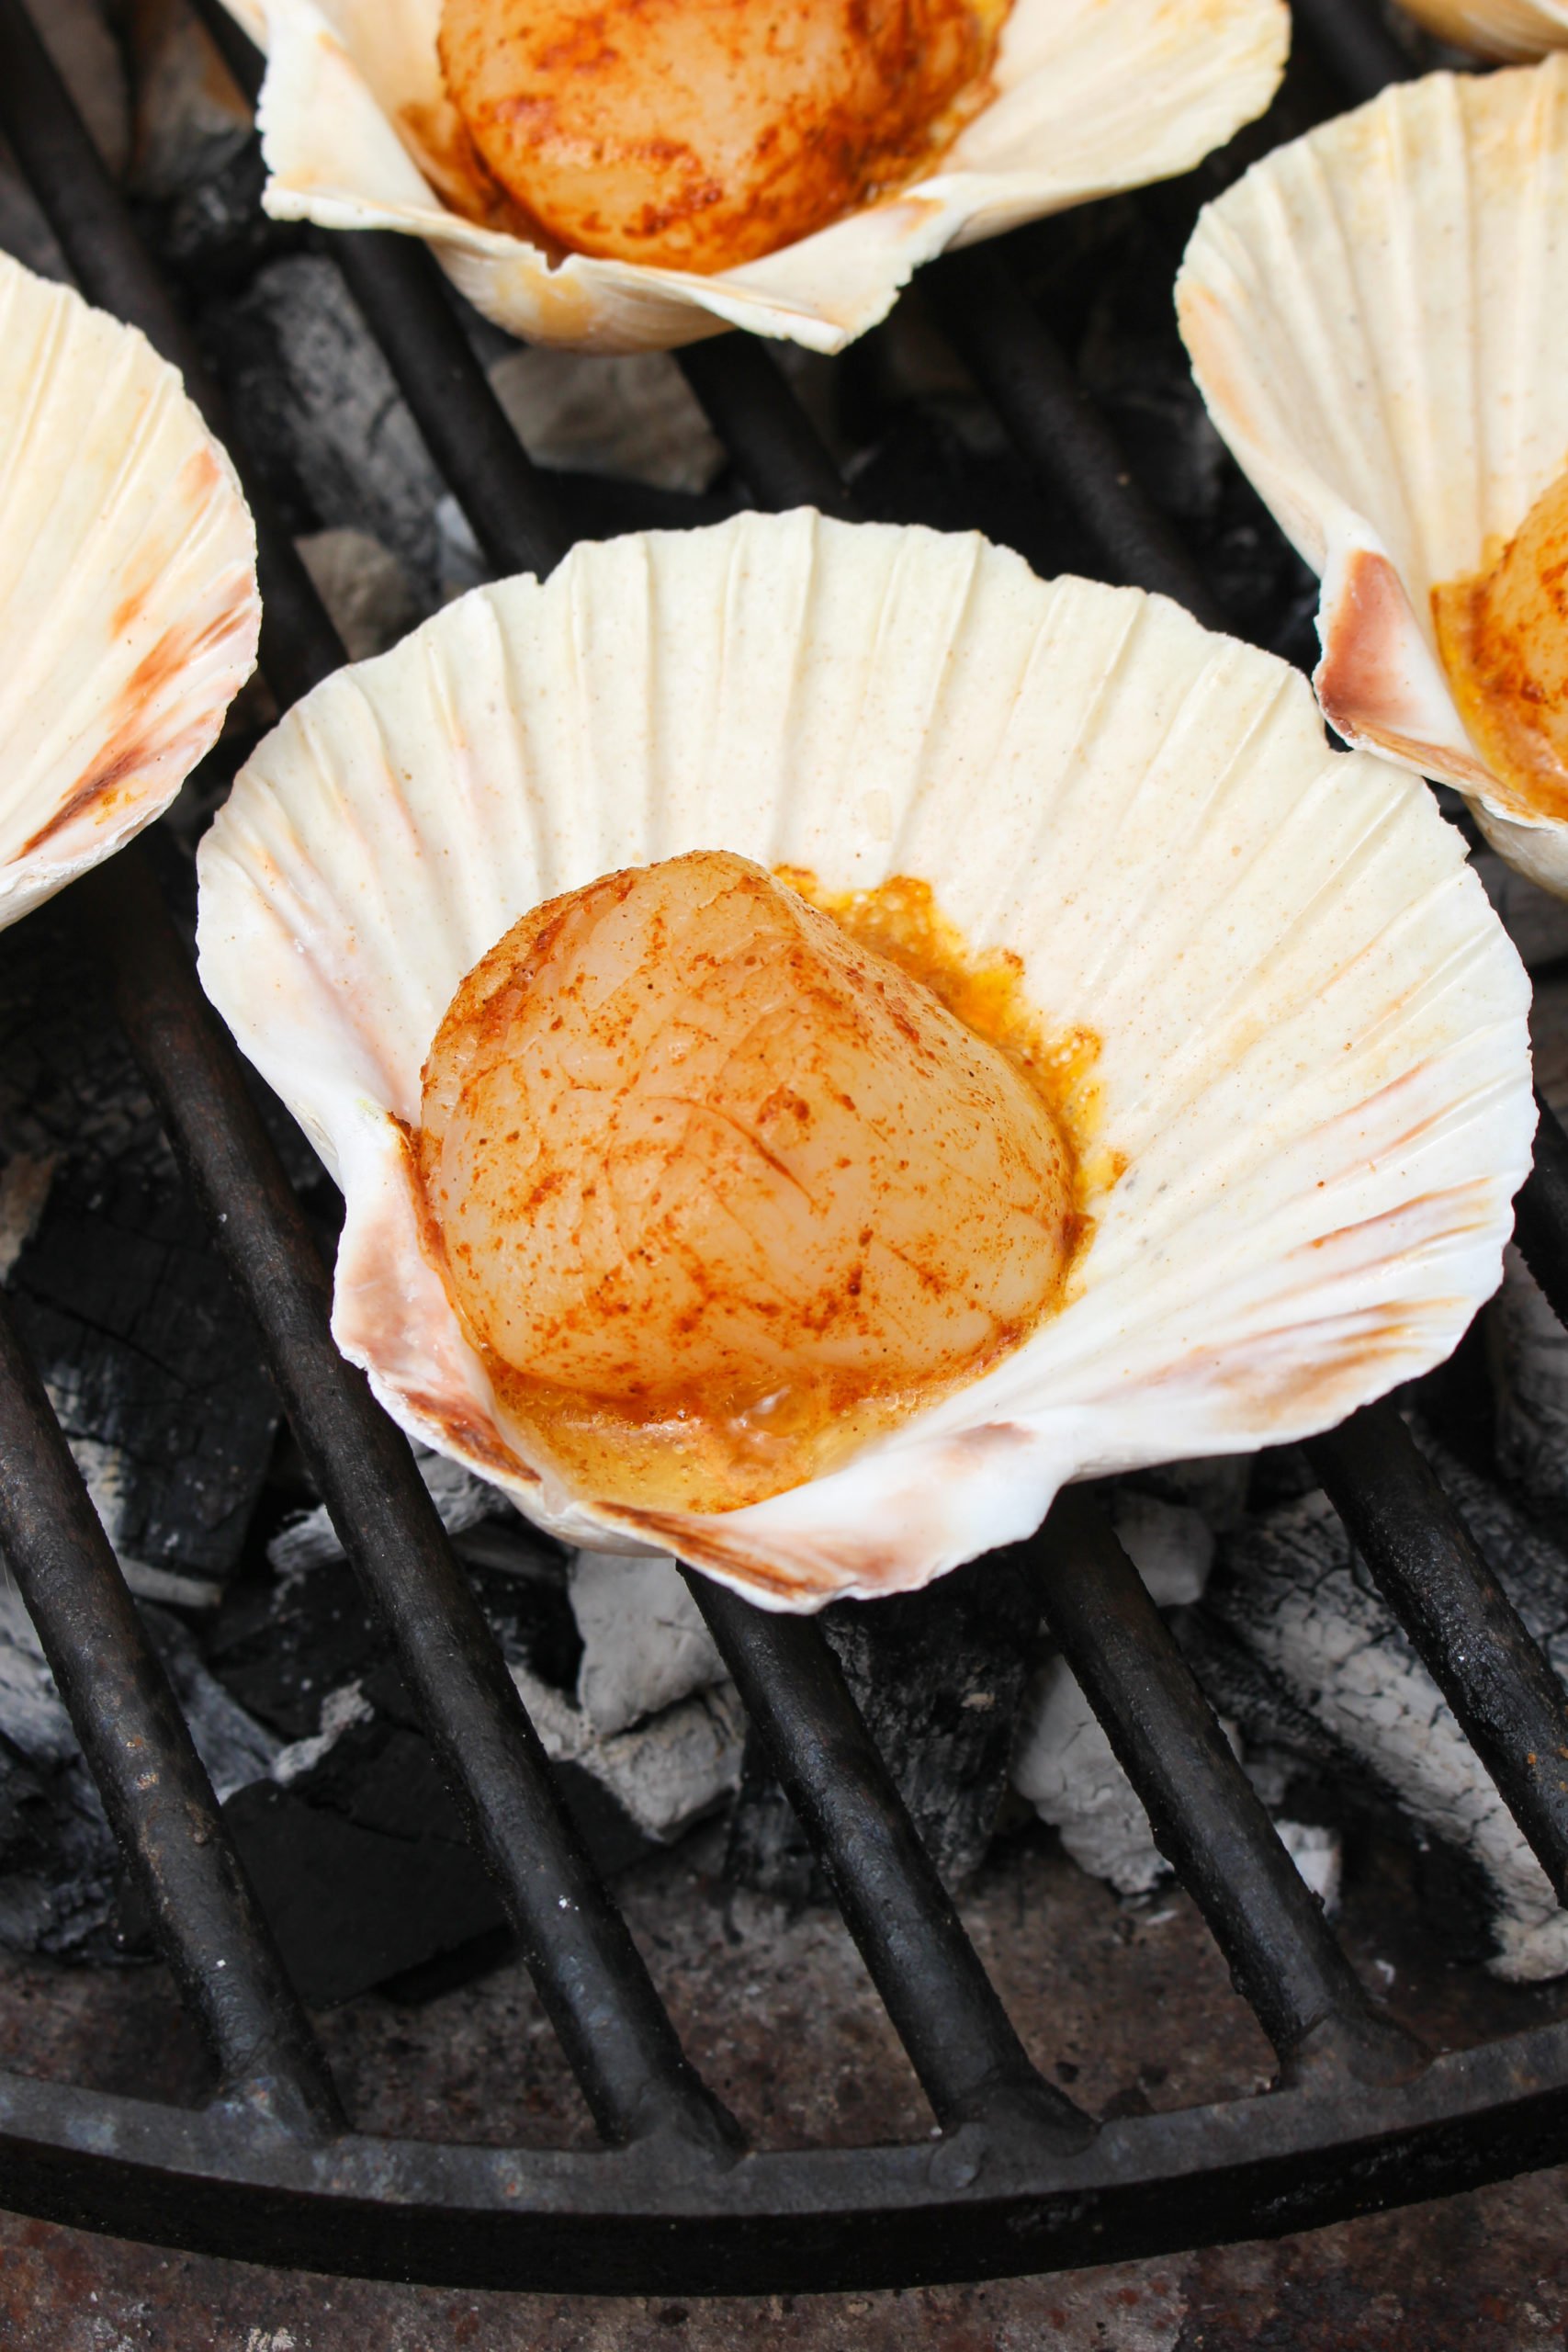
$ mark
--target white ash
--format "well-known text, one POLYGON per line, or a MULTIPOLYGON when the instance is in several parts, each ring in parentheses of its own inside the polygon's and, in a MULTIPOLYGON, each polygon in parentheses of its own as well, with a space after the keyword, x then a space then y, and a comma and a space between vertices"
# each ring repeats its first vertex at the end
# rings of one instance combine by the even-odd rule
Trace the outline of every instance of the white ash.
POLYGON ((354 1679, 328 1694, 321 1703, 318 1733, 280 1748, 272 1758, 270 1776, 278 1785, 288 1786, 315 1768, 348 1729, 355 1724, 372 1721, 376 1711, 364 1693, 360 1680, 354 1679))
MULTIPOLYGON (((415 1446, 417 1467, 446 1529, 451 1534, 460 1533, 490 1516, 504 1514, 509 1507, 498 1490, 446 1457, 415 1446)), ((324 1504, 301 1515, 280 1531, 266 1546, 269 1564, 285 1579, 344 1557, 344 1551, 324 1504)))
POLYGON ((503 354, 489 369, 491 385, 532 460, 546 469, 576 469, 671 491, 699 492, 706 490, 726 464, 725 453, 674 360, 662 351, 617 356, 525 347, 503 354))
POLYGON ((1331 1919, 1339 1908, 1343 1870, 1343 1844, 1339 1830, 1331 1826, 1309 1824, 1276 1816, 1274 1827, 1302 1877, 1331 1919))
POLYGON ((1513 1243, 1505 1251, 1503 1285, 1486 1308, 1488 1349, 1496 1406, 1495 1436, 1498 1467, 1509 1482, 1539 1507, 1568 1511, 1568 1336, 1513 1243))
MULTIPOLYGON (((1156 1844, 1146 1812, 1114 1755, 1108 1737, 1066 1662, 1057 1656, 1039 1669, 1025 1701, 1011 1770, 1012 1786, 1033 1805, 1041 1819, 1058 1831, 1065 1850, 1088 1873, 1109 1883, 1124 1897, 1147 1893, 1171 1867, 1156 1844)), ((1240 1735, 1233 1723, 1221 1722, 1233 1748, 1240 1752, 1240 1735)))
POLYGON ((297 541, 298 549, 352 662, 366 660, 388 650, 424 617, 411 575, 397 556, 366 531, 341 526, 305 535, 297 541))
POLYGON ((1025 1698, 1011 1768, 1012 1783, 1046 1825, 1058 1830, 1065 1850, 1088 1873, 1108 1882, 1123 1896, 1147 1893, 1167 1872, 1168 1865, 1155 1845, 1145 1812, 1111 1750, 1109 1740, 1065 1660, 1056 1657, 1039 1670, 1025 1698))
POLYGON ((1210 1526, 1197 1510, 1184 1504, 1168 1502, 1133 1488, 1121 1487, 1113 1495, 1109 1510, 1117 1536, 1159 1608, 1194 1603, 1202 1597, 1213 1564, 1215 1540, 1210 1526))
POLYGON ((581 1551, 574 1555, 569 1572, 569 1597, 584 1648, 577 1683, 577 1702, 598 1735, 613 1735, 728 1678, 724 1665, 673 1558, 667 1555, 633 1556, 581 1551))
MULTIPOLYGON (((1521 1982, 1543 1979, 1568 1971, 1568 1917, 1444 1700, 1370 1581, 1326 1497, 1315 1492, 1280 1509, 1230 1542, 1224 1575, 1212 1585, 1208 1603, 1283 1682, 1292 1697, 1388 1787, 1416 1822, 1477 1863, 1493 1894, 1495 1973, 1521 1982)), ((1498 1556, 1477 1526, 1472 1530, 1501 1571, 1498 1556)))
POLYGON ((732 1686, 718 1685, 666 1709, 638 1727, 602 1738, 581 1708, 522 1665, 509 1668, 550 1759, 575 1763, 601 1782, 644 1836, 658 1843, 671 1843, 726 1802, 739 1786, 744 1735, 744 1714, 732 1686))

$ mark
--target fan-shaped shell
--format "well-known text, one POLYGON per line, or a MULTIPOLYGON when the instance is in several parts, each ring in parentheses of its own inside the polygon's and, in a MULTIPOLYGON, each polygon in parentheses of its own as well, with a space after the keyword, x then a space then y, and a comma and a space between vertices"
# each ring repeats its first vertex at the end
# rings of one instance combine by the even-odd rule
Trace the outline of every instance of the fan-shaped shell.
POLYGON ((386 228, 425 236, 464 294, 491 320, 531 341, 617 351, 671 347, 735 325, 833 352, 883 318, 916 266, 943 251, 1091 198, 1188 169, 1267 107, 1283 72, 1290 22, 1282 0, 1014 0, 993 74, 997 96, 968 125, 934 175, 755 263, 711 276, 571 254, 556 264, 521 237, 478 225, 436 193, 463 176, 461 134, 436 55, 440 0, 228 0, 237 17, 269 50, 261 110, 271 213, 339 229, 386 228))
POLYGON ((202 980, 245 1049, 302 1121, 346 1193, 333 1329, 403 1426, 505 1487, 526 1512, 572 1540, 614 1549, 644 1538, 783 1608, 909 1586, 1034 1527, 1066 1478, 1300 1436, 1441 1359, 1494 1287, 1533 1129, 1523 970, 1429 793, 1385 763, 1331 752, 1304 682, 1278 660, 1204 630, 1167 601, 1070 579, 1047 583, 980 538, 829 523, 801 513, 580 548, 544 586, 525 579, 471 593, 389 653, 317 688, 253 756, 200 852, 202 980), (420 1119, 422 1060, 458 980, 524 910, 607 871, 705 845, 811 869, 832 889, 920 876, 975 946, 1013 949, 1046 1021, 1094 1031, 1103 1144, 1125 1159, 1062 1311, 990 1374, 806 1486, 725 1515, 645 1512, 569 1493, 511 1449, 422 1239, 405 1123, 420 1119))
POLYGON ((217 737, 229 702, 254 665, 259 621, 253 526, 231 465, 183 391, 179 376, 138 334, 7 259, 0 258, 0 638, 6 654, 0 678, 0 925, 12 922, 127 842, 167 805, 190 770, 217 737))
POLYGON ((1438 38, 1485 58, 1500 60, 1534 59, 1568 43, 1568 0, 1400 0, 1408 14, 1438 38))
POLYGON ((1436 75, 1401 86, 1271 154, 1201 214, 1177 284, 1178 311, 1198 382, 1219 429, 1281 525, 1322 580, 1316 688, 1325 712, 1342 735, 1464 791, 1501 854, 1547 888, 1568 893, 1568 827, 1541 815, 1491 770, 1464 726, 1437 654, 1430 590, 1476 571, 1489 537, 1508 538, 1568 462, 1568 56, 1538 66, 1480 76, 1436 75))

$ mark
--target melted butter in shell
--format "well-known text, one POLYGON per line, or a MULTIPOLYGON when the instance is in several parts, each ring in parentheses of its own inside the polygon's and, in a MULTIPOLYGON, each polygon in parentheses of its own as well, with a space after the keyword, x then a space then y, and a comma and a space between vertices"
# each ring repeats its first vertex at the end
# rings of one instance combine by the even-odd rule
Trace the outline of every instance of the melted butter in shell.
POLYGON ((1552 818, 1568 818, 1568 474, 1562 476, 1540 498, 1511 542, 1488 550, 1488 560, 1475 575, 1434 588, 1432 601, 1439 650, 1461 715, 1495 775, 1527 808, 1552 818))
POLYGON ((1083 1085, 1091 1046, 1080 1037, 1055 1054, 1025 1017, 1013 964, 963 962, 921 884, 900 882, 824 912, 787 882, 729 853, 699 853, 605 877, 525 916, 468 977, 443 1022, 426 1064, 419 1157, 432 1233, 455 1306, 491 1373, 504 1419, 586 1492, 649 1507, 721 1510, 764 1498, 830 1467, 866 1437, 990 1368, 1058 1304, 1084 1229, 1083 1179, 1059 1106, 1083 1085))

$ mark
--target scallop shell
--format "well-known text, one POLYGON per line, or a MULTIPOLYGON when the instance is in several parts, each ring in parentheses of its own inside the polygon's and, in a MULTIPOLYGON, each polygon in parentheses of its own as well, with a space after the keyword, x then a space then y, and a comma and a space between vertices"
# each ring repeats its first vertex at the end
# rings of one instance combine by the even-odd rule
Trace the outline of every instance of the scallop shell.
POLYGON ((333 1328, 405 1429, 504 1488, 534 1520, 576 1544, 666 1548, 779 1609, 909 1587, 1033 1528, 1067 1478, 1301 1437, 1441 1360, 1494 1288, 1534 1128, 1522 967, 1427 791, 1385 762, 1330 751, 1304 681, 1278 660, 1202 628, 1168 601, 1070 579, 1048 582, 979 537, 830 523, 807 512, 580 548, 543 586, 527 578, 473 591, 385 655, 323 683, 258 748, 200 850, 200 975, 243 1048, 299 1118, 346 1195, 333 1328), (975 947, 1016 951, 1032 1002, 1054 1023, 1096 1033, 1099 1140, 1127 1165, 1102 1200, 1069 1305, 1002 1364, 821 1478, 724 1515, 646 1512, 574 1494, 512 1449, 422 1239, 406 1125, 420 1119, 422 1061, 458 981, 523 910, 610 870, 701 846, 810 868, 832 889, 923 876, 975 947))
POLYGON ((1462 722, 1437 654, 1431 587, 1476 571, 1493 534, 1507 539, 1568 462, 1568 56, 1535 67, 1480 76, 1435 75, 1399 87, 1269 155, 1201 215, 1177 284, 1178 312, 1199 385, 1220 432, 1288 535, 1322 579, 1316 690, 1325 716, 1345 738, 1460 788, 1500 854, 1536 881, 1568 896, 1568 826, 1540 814, 1489 767, 1462 722))
POLYGON ((219 733, 228 704, 254 666, 259 621, 253 526, 231 465, 183 391, 180 379, 140 334, 8 259, 0 257, 0 737, 6 753, 0 783, 0 926, 11 922, 116 850, 159 814, 219 733))
POLYGON ((337 229, 386 228, 426 237, 461 291, 492 321, 532 342, 621 351, 671 347, 735 326, 835 352, 885 316, 915 267, 943 251, 1127 187, 1184 172, 1266 108, 1281 76, 1290 36, 1284 0, 1014 0, 994 71, 996 98, 972 119, 935 175, 747 266, 708 276, 572 254, 557 264, 522 237, 484 228, 447 206, 437 191, 473 167, 456 164, 462 134, 436 57, 440 0, 227 0, 233 13, 270 53, 260 108, 271 214, 337 229))
POLYGON ((1568 43, 1568 0, 1400 0, 1406 13, 1438 38, 1485 58, 1500 60, 1534 59, 1568 43))

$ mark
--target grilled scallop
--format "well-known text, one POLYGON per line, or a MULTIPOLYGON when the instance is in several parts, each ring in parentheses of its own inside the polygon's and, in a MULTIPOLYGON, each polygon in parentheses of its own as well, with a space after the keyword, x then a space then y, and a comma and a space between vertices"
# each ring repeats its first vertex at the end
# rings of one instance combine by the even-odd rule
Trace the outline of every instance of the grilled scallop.
POLYGON ((448 86, 479 153, 498 181, 567 250, 707 273, 743 264, 823 228, 883 187, 903 180, 935 148, 942 119, 949 141, 960 124, 953 104, 967 86, 976 105, 997 28, 971 0, 443 0, 441 54, 448 86))
POLYGON ((240 1040, 318 1142, 345 1190, 333 1329, 407 1429, 496 1481, 538 1521, 577 1544, 667 1549, 779 1608, 908 1587, 1034 1528, 1063 1480, 1170 1457, 1247 1450, 1321 1429, 1443 1357, 1495 1286, 1533 1129, 1523 971, 1455 835, 1420 783, 1382 760, 1332 752, 1303 679, 1136 591, 1038 578, 977 538, 825 522, 806 513, 580 548, 550 577, 474 591, 390 652, 317 688, 254 754, 201 848, 201 974, 240 1040), (727 1419, 771 1491, 661 1485, 611 1426, 674 1425, 727 1419), (590 1446, 536 1409, 544 1387, 600 1413, 590 1446), (881 1363, 911 1408, 853 1422, 881 1363))

